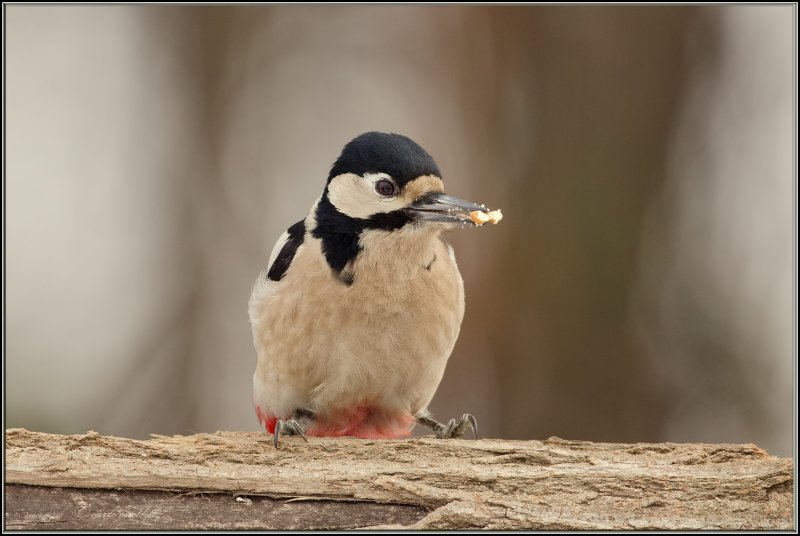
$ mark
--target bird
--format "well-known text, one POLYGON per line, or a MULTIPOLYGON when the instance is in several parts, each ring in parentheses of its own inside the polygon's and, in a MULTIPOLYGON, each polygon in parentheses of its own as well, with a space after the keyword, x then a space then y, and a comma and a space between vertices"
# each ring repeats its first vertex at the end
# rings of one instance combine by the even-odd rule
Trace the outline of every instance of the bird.
POLYGON ((444 424, 434 419, 429 409, 460 331, 465 309, 464 285, 452 248, 442 237, 446 230, 480 226, 487 218, 488 208, 444 193, 442 175, 432 156, 409 137, 394 133, 366 132, 348 142, 330 169, 323 192, 303 219, 287 228, 273 247, 267 266, 254 283, 247 308, 258 362, 253 377, 253 404, 260 426, 273 436, 276 449, 281 435, 346 436, 369 439, 407 438, 415 424, 429 429, 439 438, 461 438, 469 428, 477 439, 477 420, 469 412, 444 424))

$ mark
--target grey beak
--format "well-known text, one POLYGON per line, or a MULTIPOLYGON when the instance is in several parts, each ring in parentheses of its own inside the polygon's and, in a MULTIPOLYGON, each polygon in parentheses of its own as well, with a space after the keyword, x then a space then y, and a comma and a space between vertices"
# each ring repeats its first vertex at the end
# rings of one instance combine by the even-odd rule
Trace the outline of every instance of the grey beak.
POLYGON ((424 195, 419 198, 405 210, 410 215, 417 221, 452 223, 461 223, 476 226, 471 218, 470 213, 475 211, 488 212, 487 208, 465 200, 442 193, 432 192, 424 195))

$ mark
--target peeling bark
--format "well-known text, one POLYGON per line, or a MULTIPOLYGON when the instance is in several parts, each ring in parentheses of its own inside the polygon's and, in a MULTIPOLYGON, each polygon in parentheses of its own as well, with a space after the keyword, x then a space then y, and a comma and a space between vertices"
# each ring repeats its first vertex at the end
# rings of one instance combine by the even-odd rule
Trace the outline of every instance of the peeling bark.
MULTIPOLYGON (((188 436, 157 436, 145 441, 102 436, 92 431, 84 435, 62 436, 12 429, 6 431, 6 483, 14 485, 121 490, 164 490, 197 493, 218 493, 234 502, 237 496, 247 497, 264 511, 247 528, 282 528, 277 516, 269 513, 276 505, 258 497, 299 501, 321 501, 336 511, 327 501, 342 501, 340 515, 329 514, 327 528, 359 528, 468 529, 473 528, 563 530, 597 529, 678 530, 721 529, 793 529, 793 461, 774 457, 753 445, 711 444, 607 444, 551 438, 545 441, 459 440, 419 439, 374 441, 349 438, 309 438, 308 444, 295 437, 283 437, 281 449, 275 450, 268 436, 255 433, 221 432, 188 436), (417 510, 381 510, 385 505, 406 505, 417 510), (360 505, 359 515, 346 513, 354 502, 360 505)), ((26 511, 24 497, 40 492, 12 485, 6 489, 7 507, 6 528, 23 528, 25 516, 31 520, 64 519, 72 501, 43 501, 38 512, 26 511)), ((160 523, 157 515, 142 526, 128 520, 126 528, 244 528, 244 523, 235 513, 204 522, 200 497, 182 506, 188 513, 186 526, 173 516, 160 523)), ((142 493, 129 495, 126 508, 153 506, 153 495, 142 493)), ((83 502, 108 502, 108 496, 87 494, 83 502)), ((311 526, 290 525, 295 528, 322 528, 319 515, 311 526)))

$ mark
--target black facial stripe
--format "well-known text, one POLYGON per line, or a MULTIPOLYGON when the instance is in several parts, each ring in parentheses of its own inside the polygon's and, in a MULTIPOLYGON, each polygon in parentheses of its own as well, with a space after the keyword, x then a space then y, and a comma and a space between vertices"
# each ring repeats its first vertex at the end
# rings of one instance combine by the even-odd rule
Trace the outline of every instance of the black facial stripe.
POLYGON ((302 219, 287 230, 289 236, 269 270, 267 276, 268 280, 279 281, 283 278, 295 255, 297 250, 304 240, 305 230, 305 224, 302 219))
MULTIPOLYGON (((328 198, 328 192, 327 187, 316 209, 316 226, 312 231, 312 235, 322 241, 322 250, 329 265, 338 277, 348 264, 354 262, 361 249, 358 241, 361 233, 367 229, 377 229, 389 231, 398 229, 414 220, 402 210, 375 214, 366 219, 350 217, 338 211, 328 198)), ((352 285, 353 277, 349 276, 341 280, 348 285, 352 285)))
POLYGON ((354 260, 360 249, 358 242, 358 236, 362 229, 357 219, 348 217, 337 210, 328 198, 327 187, 316 209, 316 225, 311 234, 322 241, 322 250, 329 265, 336 274, 340 273, 350 261, 354 260))
POLYGON ((400 188, 404 187, 408 182, 420 176, 427 175, 441 176, 439 169, 432 157, 421 147, 411 139, 401 135, 376 132, 368 132, 357 137, 345 146, 340 156, 334 164, 328 178, 328 184, 333 177, 346 173, 351 173, 362 176, 366 173, 385 173, 392 177, 400 188))
POLYGON ((396 230, 413 221, 411 217, 403 210, 398 210, 390 212, 373 214, 367 219, 362 221, 365 221, 364 229, 376 229, 388 231, 396 230))

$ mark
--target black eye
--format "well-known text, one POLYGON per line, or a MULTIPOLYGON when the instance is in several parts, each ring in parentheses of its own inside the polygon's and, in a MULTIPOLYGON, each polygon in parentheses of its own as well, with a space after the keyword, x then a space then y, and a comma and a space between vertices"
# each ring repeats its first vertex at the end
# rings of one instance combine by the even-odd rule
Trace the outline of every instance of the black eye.
POLYGON ((375 188, 376 192, 382 196, 387 197, 395 196, 397 192, 397 188, 395 184, 388 180, 382 179, 375 182, 375 188))

